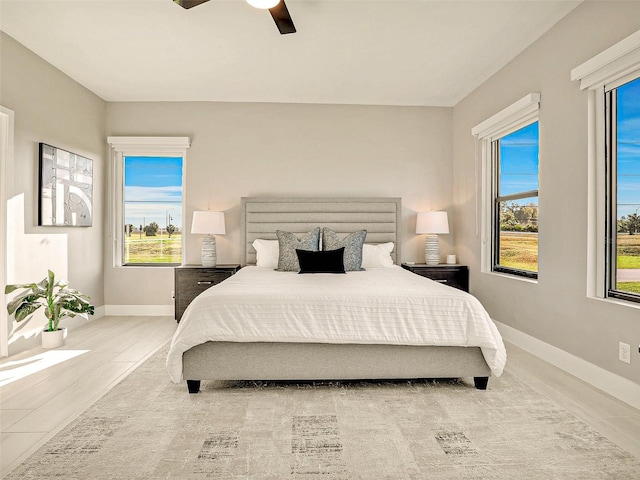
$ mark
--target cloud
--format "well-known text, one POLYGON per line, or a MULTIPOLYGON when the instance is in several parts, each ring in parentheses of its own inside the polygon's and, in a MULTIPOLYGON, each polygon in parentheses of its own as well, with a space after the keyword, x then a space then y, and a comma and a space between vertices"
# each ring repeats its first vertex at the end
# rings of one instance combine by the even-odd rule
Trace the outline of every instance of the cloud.
POLYGON ((136 228, 140 225, 147 225, 155 221, 160 227, 164 228, 169 220, 174 226, 182 227, 182 209, 181 205, 177 205, 157 203, 134 203, 136 204, 125 204, 125 224, 133 224, 136 228))
POLYGON ((125 202, 149 202, 160 203, 164 202, 171 203, 182 203, 182 186, 176 186, 150 187, 134 186, 125 186, 125 202))
POLYGON ((168 221, 178 227, 182 227, 182 186, 176 186, 148 187, 141 186, 125 186, 125 223, 131 223, 137 227, 142 224, 149 224, 154 221, 164 228, 168 221), (171 218, 169 221, 169 214, 171 218))

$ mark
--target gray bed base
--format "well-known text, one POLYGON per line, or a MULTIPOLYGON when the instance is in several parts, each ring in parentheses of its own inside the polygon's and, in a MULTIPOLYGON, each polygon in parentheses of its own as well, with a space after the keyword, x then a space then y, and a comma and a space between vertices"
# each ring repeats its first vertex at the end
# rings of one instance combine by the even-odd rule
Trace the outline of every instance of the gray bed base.
MULTIPOLYGON (((447 378, 473 377, 477 388, 486 389, 490 371, 478 347, 412 346, 250 342, 246 343, 224 342, 206 342, 185 352, 183 356, 183 376, 186 380, 190 393, 198 393, 201 380, 316 380, 371 379, 447 378)), ((378 243, 393 242, 395 248, 391 255, 395 263, 399 264, 401 260, 402 203, 400 197, 242 197, 241 205, 242 265, 255 264, 257 254, 251 243, 257 238, 276 239, 277 228, 301 235, 317 226, 331 228, 340 235, 362 229, 367 229, 366 243, 378 243)))
POLYGON ((243 342, 208 342, 189 349, 183 355, 183 376, 187 381, 189 393, 198 393, 201 380, 336 380, 444 378, 474 377, 475 387, 482 390, 486 389, 490 372, 479 347, 371 345, 345 344, 243 342))

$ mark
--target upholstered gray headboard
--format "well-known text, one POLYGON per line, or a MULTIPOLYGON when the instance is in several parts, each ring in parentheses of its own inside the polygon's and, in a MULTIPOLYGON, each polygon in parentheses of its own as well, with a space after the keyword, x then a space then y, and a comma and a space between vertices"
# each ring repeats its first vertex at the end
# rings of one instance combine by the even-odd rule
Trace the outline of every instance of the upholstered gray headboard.
POLYGON ((400 241, 401 199, 396 197, 337 198, 329 197, 243 197, 241 208, 241 227, 244 245, 242 263, 251 265, 256 263, 256 252, 252 245, 254 239, 277 239, 275 231, 280 230, 291 232, 300 235, 310 231, 316 227, 327 227, 342 235, 363 229, 367 230, 366 243, 378 243, 395 242, 392 257, 397 264, 400 259, 400 241))

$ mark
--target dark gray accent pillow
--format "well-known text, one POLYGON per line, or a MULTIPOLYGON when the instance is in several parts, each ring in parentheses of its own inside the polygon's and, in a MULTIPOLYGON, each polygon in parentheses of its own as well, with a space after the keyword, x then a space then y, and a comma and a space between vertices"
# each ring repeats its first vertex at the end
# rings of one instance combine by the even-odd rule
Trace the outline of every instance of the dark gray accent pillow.
POLYGON ((319 251, 320 227, 316 228, 299 239, 295 234, 279 230, 275 230, 279 244, 279 255, 277 271, 293 271, 298 272, 300 269, 298 258, 296 253, 296 249, 311 251, 319 251))
POLYGON ((344 251, 344 247, 336 250, 320 251, 316 252, 296 249, 300 267, 299 274, 328 273, 335 274, 346 274, 343 262, 344 251))
POLYGON ((363 230, 357 231, 348 235, 342 239, 339 238, 337 233, 328 228, 324 227, 322 233, 322 246, 323 250, 335 250, 344 247, 344 266, 346 271, 358 271, 362 270, 362 264, 363 246, 367 231, 363 230))

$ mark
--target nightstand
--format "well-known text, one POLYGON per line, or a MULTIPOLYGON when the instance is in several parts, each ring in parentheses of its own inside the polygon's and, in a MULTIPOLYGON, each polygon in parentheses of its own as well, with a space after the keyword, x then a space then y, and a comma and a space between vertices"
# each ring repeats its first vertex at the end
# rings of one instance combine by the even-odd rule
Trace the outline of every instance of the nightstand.
POLYGON ((463 265, 437 264, 439 265, 413 264, 402 263, 402 267, 414 273, 431 279, 443 284, 457 288, 466 292, 469 292, 469 274, 468 267, 463 265))
POLYGON ((240 268, 240 264, 221 264, 214 267, 204 267, 200 265, 183 265, 174 269, 175 275, 175 319, 179 322, 184 312, 187 307, 195 297, 210 287, 221 282, 237 272, 240 268))

